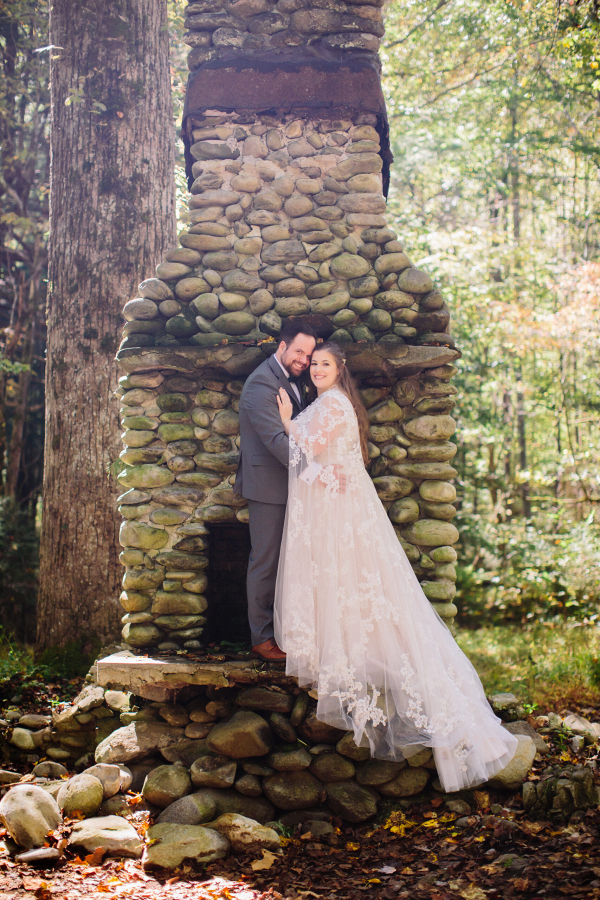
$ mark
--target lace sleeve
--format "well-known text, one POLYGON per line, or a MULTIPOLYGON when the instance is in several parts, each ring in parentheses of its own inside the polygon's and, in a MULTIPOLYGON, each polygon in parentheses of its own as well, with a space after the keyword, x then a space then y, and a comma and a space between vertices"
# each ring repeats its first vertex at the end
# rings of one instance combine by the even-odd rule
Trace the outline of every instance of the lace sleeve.
POLYGON ((348 420, 348 406, 351 402, 338 391, 329 390, 319 398, 291 423, 289 436, 291 449, 290 456, 290 465, 298 465, 302 460, 309 465, 326 450, 332 447, 336 439, 343 431, 343 426, 348 420))

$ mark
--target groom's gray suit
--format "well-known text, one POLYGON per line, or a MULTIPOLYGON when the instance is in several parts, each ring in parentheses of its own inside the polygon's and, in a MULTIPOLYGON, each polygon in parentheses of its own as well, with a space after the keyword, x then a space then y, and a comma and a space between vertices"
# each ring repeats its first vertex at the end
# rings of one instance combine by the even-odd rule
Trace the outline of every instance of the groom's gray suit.
POLYGON ((280 548, 282 539, 288 490, 289 443, 282 424, 276 398, 281 387, 285 389, 292 401, 294 418, 302 408, 290 383, 278 361, 273 356, 264 361, 247 379, 242 392, 239 405, 241 446, 240 460, 234 490, 248 500, 251 549, 247 579, 248 609, 252 646, 256 646, 273 637, 273 605, 280 548))

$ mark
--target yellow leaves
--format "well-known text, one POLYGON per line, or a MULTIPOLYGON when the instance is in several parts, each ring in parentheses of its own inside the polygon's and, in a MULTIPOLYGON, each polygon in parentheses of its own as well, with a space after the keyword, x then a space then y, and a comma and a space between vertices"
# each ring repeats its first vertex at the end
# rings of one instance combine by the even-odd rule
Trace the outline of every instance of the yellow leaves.
POLYGON ((404 837, 407 830, 414 827, 418 827, 418 823, 414 821, 407 819, 404 813, 400 811, 394 811, 386 821, 383 826, 384 829, 388 829, 394 834, 404 837))
POLYGON ((345 846, 348 851, 354 852, 358 851, 361 849, 361 845, 359 843, 353 842, 347 842, 345 846))
POLYGON ((466 900, 486 900, 487 896, 486 892, 481 888, 474 884, 469 884, 467 887, 459 892, 460 896, 466 900))
POLYGON ((490 794, 486 791, 476 790, 473 794, 474 799, 476 803, 478 809, 481 810, 488 808, 490 805, 490 794))
POLYGON ((258 871, 267 870, 271 868, 278 858, 275 854, 267 850, 263 850, 263 854, 262 859, 255 860, 250 863, 250 865, 253 871, 258 871))
POLYGON ((92 853, 84 857, 84 860, 87 865, 94 867, 98 866, 102 864, 103 857, 106 851, 103 847, 99 847, 92 853))

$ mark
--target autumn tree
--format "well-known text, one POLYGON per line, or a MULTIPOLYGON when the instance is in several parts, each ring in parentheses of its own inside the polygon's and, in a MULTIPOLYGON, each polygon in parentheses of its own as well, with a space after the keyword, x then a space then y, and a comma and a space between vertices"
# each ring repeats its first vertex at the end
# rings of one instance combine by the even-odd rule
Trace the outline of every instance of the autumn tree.
POLYGON ((137 283, 152 272, 162 253, 174 241, 174 135, 172 126, 166 0, 90 0, 85 5, 66 0, 52 0, 50 15, 51 152, 50 239, 47 319, 46 430, 38 633, 39 651, 90 635, 104 643, 118 635, 119 548, 114 483, 108 472, 120 449, 118 408, 112 397, 118 377, 114 358, 122 325, 121 306, 134 294, 137 283))

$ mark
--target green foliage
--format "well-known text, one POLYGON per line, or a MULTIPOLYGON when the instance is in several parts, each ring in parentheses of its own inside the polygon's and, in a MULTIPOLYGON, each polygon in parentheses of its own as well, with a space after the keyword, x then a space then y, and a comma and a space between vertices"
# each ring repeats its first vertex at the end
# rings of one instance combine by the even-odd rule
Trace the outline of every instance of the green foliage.
POLYGON ((550 514, 539 515, 530 520, 494 522, 482 515, 462 513, 456 521, 461 533, 462 552, 457 567, 457 602, 461 611, 461 622, 471 627, 482 623, 497 624, 505 621, 520 622, 574 618, 600 619, 600 529, 591 516, 583 522, 574 522, 568 527, 557 527, 550 514))
POLYGON ((0 682, 10 679, 16 675, 21 675, 28 678, 35 674, 37 670, 31 649, 17 642, 9 631, 0 625, 0 682))
POLYGON ((459 606, 466 621, 527 621, 539 615, 585 615, 598 610, 600 539, 592 513, 600 499, 597 473, 600 462, 600 384, 597 377, 600 341, 600 152, 598 148, 600 36, 597 2, 567 4, 552 0, 407 0, 392 6, 388 15, 384 70, 394 156, 390 209, 409 256, 438 280, 450 304, 455 341, 463 353, 455 383, 459 390, 456 407, 458 452, 452 464, 459 470, 459 606))
POLYGON ((71 679, 85 676, 101 650, 101 644, 96 636, 84 636, 76 640, 72 641, 61 647, 52 647, 44 649, 36 658, 36 664, 38 668, 51 672, 55 676, 71 679))
POLYGON ((533 699, 541 708, 546 704, 560 706, 577 699, 582 700, 596 697, 600 670, 600 627, 595 624, 538 624, 522 626, 489 626, 476 629, 461 629, 458 634, 458 643, 473 663, 488 694, 510 690, 522 700, 531 703, 533 699))

